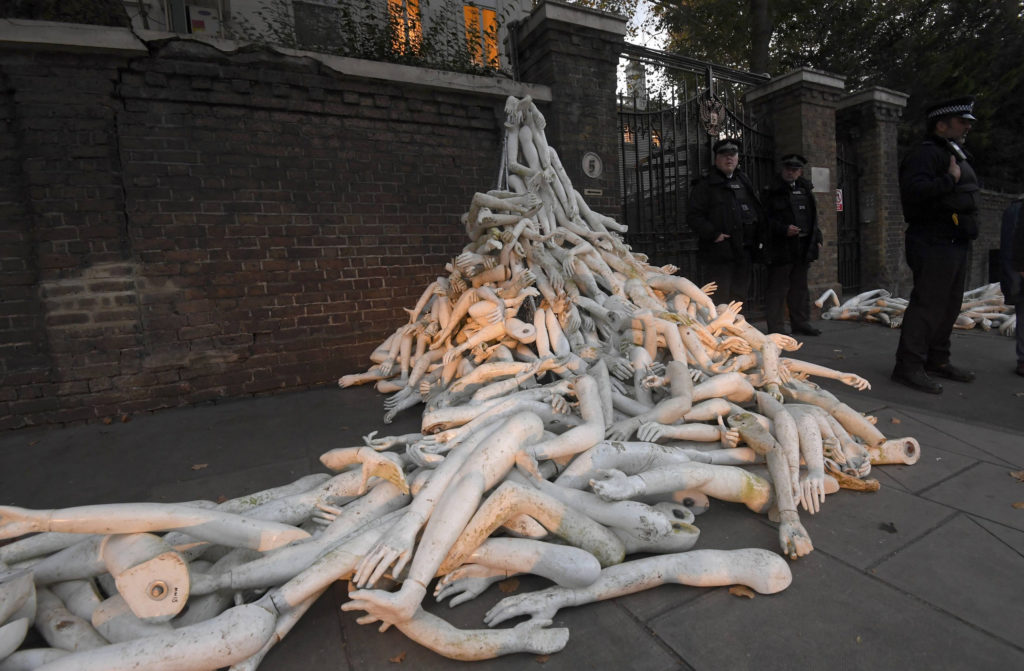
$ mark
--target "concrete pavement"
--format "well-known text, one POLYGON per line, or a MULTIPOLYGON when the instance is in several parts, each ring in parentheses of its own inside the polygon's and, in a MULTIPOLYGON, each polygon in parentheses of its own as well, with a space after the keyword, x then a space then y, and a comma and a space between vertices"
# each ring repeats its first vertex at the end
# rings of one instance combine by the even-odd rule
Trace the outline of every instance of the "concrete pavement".
MULTIPOLYGON (((571 629, 567 649, 544 659, 520 654, 480 664, 481 668, 751 669, 833 668, 978 669, 1024 668, 1024 527, 1024 483, 1009 475, 1024 468, 1024 378, 1013 375, 1013 340, 993 333, 955 332, 953 360, 978 372, 974 384, 946 383, 941 397, 915 392, 888 380, 898 333, 877 325, 848 322, 815 322, 825 331, 819 338, 806 338, 796 357, 857 373, 872 381, 872 389, 861 393, 837 383, 824 385, 857 410, 877 416, 879 428, 889 437, 914 436, 922 443, 922 459, 914 466, 879 466, 871 472, 883 485, 877 493, 840 492, 829 497, 818 516, 801 516, 816 547, 812 554, 793 563, 794 584, 780 594, 747 599, 731 595, 728 590, 665 586, 616 600, 560 611, 554 624, 571 629)), ((51 430, 26 430, 0 435, 0 503, 37 508, 131 501, 174 501, 238 496, 322 470, 316 457, 331 447, 360 444, 359 436, 375 429, 392 435, 418 429, 418 411, 408 411, 387 428, 381 423, 383 397, 368 388, 341 390, 333 388, 163 412, 110 423, 51 430)), ((346 598, 346 585, 335 584, 262 664, 267 670, 450 668, 456 664, 418 646, 393 629, 382 634, 337 608, 346 598)), ((778 547, 774 525, 739 506, 717 502, 695 522, 702 532, 697 548, 778 547)), ((477 599, 454 609, 425 604, 460 628, 482 628, 482 614, 505 594, 494 586, 477 599)), ((542 578, 519 578, 515 594, 545 586, 542 578)))

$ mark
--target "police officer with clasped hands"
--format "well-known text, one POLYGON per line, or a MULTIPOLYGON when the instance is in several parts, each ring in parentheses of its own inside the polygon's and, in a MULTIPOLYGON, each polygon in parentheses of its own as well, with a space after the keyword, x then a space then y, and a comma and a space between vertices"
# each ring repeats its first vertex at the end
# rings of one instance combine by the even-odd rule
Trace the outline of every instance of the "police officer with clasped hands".
POLYGON ((975 119, 973 113, 974 97, 962 97, 942 102, 927 109, 927 137, 912 149, 900 165, 899 182, 903 212, 907 227, 905 235, 905 257, 913 276, 913 288, 903 321, 892 379, 916 390, 937 394, 942 392, 942 386, 933 376, 961 382, 972 382, 975 373, 950 363, 951 332, 960 311, 967 272, 969 243, 978 236, 977 216, 979 183, 963 145, 975 119))
POLYGON ((696 183, 688 200, 687 223, 698 236, 698 249, 706 280, 717 283, 717 290, 713 297, 718 304, 734 301, 746 301, 750 288, 753 262, 762 260, 766 217, 751 180, 738 168, 740 143, 736 138, 723 138, 713 144, 714 164, 707 177, 696 183))

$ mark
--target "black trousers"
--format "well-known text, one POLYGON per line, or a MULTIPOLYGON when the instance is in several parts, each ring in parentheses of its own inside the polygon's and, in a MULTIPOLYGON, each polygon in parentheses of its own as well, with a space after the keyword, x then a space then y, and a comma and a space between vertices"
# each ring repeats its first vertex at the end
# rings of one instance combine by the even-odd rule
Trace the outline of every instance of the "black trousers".
POLYGON ((914 285, 901 327, 901 333, 896 355, 896 367, 906 371, 922 368, 925 364, 941 365, 949 362, 951 333, 962 303, 968 259, 968 241, 937 241, 907 234, 905 241, 906 260, 912 272, 914 285))
POLYGON ((785 310, 788 306, 790 326, 805 325, 810 323, 810 299, 807 280, 810 262, 769 265, 767 269, 766 306, 767 329, 769 333, 785 333, 785 310))
POLYGON ((716 305, 736 301, 747 302, 752 274, 752 263, 749 256, 726 263, 703 263, 705 280, 717 283, 717 290, 712 294, 712 298, 716 305))

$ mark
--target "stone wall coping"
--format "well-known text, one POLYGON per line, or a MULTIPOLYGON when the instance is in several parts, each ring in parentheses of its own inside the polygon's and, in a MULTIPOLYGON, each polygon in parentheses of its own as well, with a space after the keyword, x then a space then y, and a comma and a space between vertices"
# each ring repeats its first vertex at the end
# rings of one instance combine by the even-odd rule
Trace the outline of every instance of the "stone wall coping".
POLYGON ((17 19, 0 19, 0 47, 41 48, 61 48, 65 50, 123 54, 128 55, 147 55, 148 51, 145 44, 127 28, 17 19))
POLYGON ((843 109, 870 102, 883 103, 902 108, 906 107, 909 95, 898 91, 877 86, 859 91, 853 92, 841 100, 838 105, 838 109, 843 109))
MULTIPOLYGON (((7 47, 122 54, 128 56, 146 56, 149 52, 147 44, 175 40, 185 40, 203 43, 228 54, 238 51, 244 43, 207 36, 185 35, 170 32, 142 30, 135 32, 127 28, 13 19, 0 19, 0 48, 7 47)), ((270 49, 283 55, 316 60, 330 70, 346 75, 498 97, 516 96, 521 97, 528 95, 537 101, 548 102, 552 99, 550 86, 518 82, 503 78, 474 75, 392 63, 365 60, 292 49, 270 45, 270 49)))
POLYGON ((536 29, 538 25, 547 20, 573 24, 623 37, 627 34, 627 19, 619 15, 574 5, 569 5, 551 0, 544 0, 532 10, 521 32, 526 34, 536 29))
POLYGON ((424 86, 434 88, 461 91, 474 94, 504 97, 512 95, 520 98, 529 95, 536 101, 549 102, 553 99, 551 89, 545 85, 525 83, 497 77, 489 77, 392 63, 351 58, 273 46, 274 50, 284 55, 309 58, 318 61, 328 68, 341 74, 398 83, 424 86))
POLYGON ((840 90, 845 89, 845 76, 835 74, 809 68, 799 68, 774 78, 768 82, 746 93, 746 99, 748 103, 768 96, 789 87, 805 84, 814 84, 840 90))

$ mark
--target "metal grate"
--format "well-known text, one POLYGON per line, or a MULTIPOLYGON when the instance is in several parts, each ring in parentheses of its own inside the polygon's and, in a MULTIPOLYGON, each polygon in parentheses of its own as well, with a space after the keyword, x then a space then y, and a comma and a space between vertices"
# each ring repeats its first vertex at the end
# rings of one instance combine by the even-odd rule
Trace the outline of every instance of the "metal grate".
POLYGON ((861 291, 861 274, 859 192, 859 170, 852 147, 849 143, 841 141, 837 143, 837 184, 842 194, 843 209, 837 212, 837 255, 838 279, 845 295, 856 294, 861 291))

